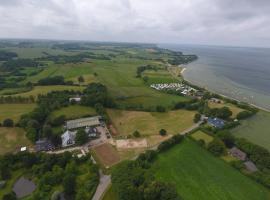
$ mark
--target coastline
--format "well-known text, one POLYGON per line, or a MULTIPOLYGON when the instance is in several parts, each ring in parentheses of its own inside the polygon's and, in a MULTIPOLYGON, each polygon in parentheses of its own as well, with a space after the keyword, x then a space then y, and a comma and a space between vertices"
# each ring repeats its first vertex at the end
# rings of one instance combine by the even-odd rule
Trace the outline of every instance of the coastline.
MULTIPOLYGON (((225 98, 234 100, 238 102, 242 102, 243 101, 239 101, 241 100, 234 98, 236 97, 233 97, 226 95, 216 92, 212 91, 209 89, 205 87, 203 87, 197 84, 193 83, 191 82, 193 81, 186 80, 184 76, 184 72, 185 72, 187 68, 183 67, 183 68, 180 73, 181 73, 182 79, 187 82, 191 84, 202 88, 212 93, 218 94, 219 95, 225 98)), ((246 102, 243 103, 246 103, 258 109, 263 111, 270 112, 270 110, 266 108, 262 107, 252 103, 246 102)))

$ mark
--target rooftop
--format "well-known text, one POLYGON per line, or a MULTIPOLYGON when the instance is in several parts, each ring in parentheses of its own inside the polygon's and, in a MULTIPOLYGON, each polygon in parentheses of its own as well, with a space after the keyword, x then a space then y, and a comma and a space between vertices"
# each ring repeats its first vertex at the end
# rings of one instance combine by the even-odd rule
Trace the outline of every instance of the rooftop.
POLYGON ((101 117, 99 116, 93 116, 95 117, 82 118, 74 120, 67 121, 66 124, 66 128, 68 129, 72 129, 84 127, 89 126, 95 126, 100 125, 100 121, 99 121, 101 117))
POLYGON ((225 121, 221 119, 217 118, 213 118, 209 117, 208 119, 208 123, 213 126, 217 128, 223 128, 225 124, 225 121))

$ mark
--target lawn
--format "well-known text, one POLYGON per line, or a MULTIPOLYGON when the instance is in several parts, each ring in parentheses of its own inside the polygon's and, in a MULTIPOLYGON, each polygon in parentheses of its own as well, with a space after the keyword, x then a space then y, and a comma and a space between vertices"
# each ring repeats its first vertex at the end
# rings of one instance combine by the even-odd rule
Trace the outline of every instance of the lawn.
POLYGON ((107 190, 102 198, 102 200, 117 200, 117 197, 111 186, 110 186, 108 190, 107 190))
POLYGON ((77 91, 81 91, 86 87, 81 86, 77 86, 59 85, 54 85, 52 86, 36 86, 30 91, 22 93, 15 94, 15 96, 19 96, 26 97, 32 96, 36 97, 40 94, 47 94, 48 92, 55 91, 72 90, 77 91))
POLYGON ((233 112, 232 117, 235 118, 239 112, 244 111, 244 110, 232 104, 228 103, 222 103, 208 102, 208 106, 211 108, 219 108, 224 107, 224 106, 229 108, 232 112, 232 114, 233 112))
POLYGON ((160 154, 157 160, 153 164, 152 170, 158 180, 169 182, 175 185, 178 193, 186 200, 261 200, 265 200, 269 199, 269 191, 265 188, 242 174, 227 164, 222 160, 213 156, 194 142, 190 140, 185 140, 183 143, 176 146, 164 153, 160 154))
POLYGON ((69 105, 71 106, 61 108, 61 109, 55 111, 51 114, 50 118, 53 119, 62 115, 65 115, 67 119, 74 119, 86 116, 95 115, 96 115, 95 109, 94 108, 78 105, 69 105))
POLYGON ((168 134, 175 134, 185 130, 193 125, 193 120, 195 112, 191 111, 183 110, 171 111, 163 113, 153 112, 131 111, 118 110, 112 109, 108 109, 107 111, 111 119, 114 126, 121 135, 128 135, 132 134, 136 129, 143 135, 154 135, 159 134, 159 129, 166 129, 168 134))
POLYGON ((19 128, 10 128, 0 127, 0 154, 2 154, 10 152, 15 152, 13 151, 18 150, 23 146, 28 146, 30 145, 30 141, 25 137, 25 133, 23 129, 19 128))
POLYGON ((262 146, 266 148, 270 151, 270 124, 270 113, 265 111, 259 111, 257 114, 246 120, 241 121, 241 125, 234 129, 232 131, 233 134, 238 137, 245 138, 254 143, 262 146))
POLYGON ((15 121, 16 123, 19 120, 21 115, 31 112, 36 106, 35 104, 0 104, 0 121, 1 123, 4 119, 9 118, 15 121))
POLYGON ((206 145, 210 143, 213 139, 213 137, 205 133, 200 130, 197 131, 191 135, 191 137, 198 141, 199 140, 204 140, 204 141, 206 145))

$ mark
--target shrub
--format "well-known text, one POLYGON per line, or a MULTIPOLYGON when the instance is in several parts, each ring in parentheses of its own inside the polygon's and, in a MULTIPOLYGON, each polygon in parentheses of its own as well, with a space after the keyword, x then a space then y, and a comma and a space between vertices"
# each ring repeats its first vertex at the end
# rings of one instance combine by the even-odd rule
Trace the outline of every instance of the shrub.
POLYGON ((194 116, 194 120, 193 118, 194 123, 196 123, 200 121, 201 117, 202 116, 198 113, 197 112, 194 116))
POLYGON ((12 119, 5 119, 3 122, 3 126, 6 127, 13 127, 14 125, 14 123, 12 119))
POLYGON ((161 129, 159 132, 161 136, 165 136, 167 133, 168 132, 164 129, 161 129))
POLYGON ((141 136, 140 132, 136 130, 135 132, 134 130, 133 136, 137 138, 139 138, 141 136))
POLYGON ((218 156, 224 155, 226 152, 226 148, 224 143, 220 140, 216 138, 211 142, 209 143, 207 147, 208 151, 210 151, 213 155, 218 156))

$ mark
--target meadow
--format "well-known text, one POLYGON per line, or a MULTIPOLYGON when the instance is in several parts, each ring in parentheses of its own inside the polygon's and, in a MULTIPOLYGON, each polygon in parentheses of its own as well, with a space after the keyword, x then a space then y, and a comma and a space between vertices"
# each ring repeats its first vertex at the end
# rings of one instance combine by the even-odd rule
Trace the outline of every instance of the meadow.
POLYGON ((55 110, 50 116, 50 120, 51 118, 52 120, 62 115, 65 115, 66 119, 71 119, 80 118, 85 116, 89 116, 96 115, 95 109, 94 108, 78 105, 69 105, 71 106, 60 108, 59 110, 55 110))
POLYGON ((232 130, 232 133, 237 137, 245 138, 254 143, 264 147, 270 150, 270 142, 269 144, 270 138, 270 131, 269 133, 270 127, 270 113, 265 111, 259 111, 257 114, 245 120, 241 121, 241 125, 232 130))
POLYGON ((29 140, 25 137, 25 132, 23 129, 15 127, 14 128, 10 128, 0 127, 0 154, 11 153, 15 151, 19 151, 22 146, 28 146, 31 144, 29 140))
POLYGON ((155 135, 159 134, 160 129, 166 129, 168 134, 175 134, 185 130, 193 125, 193 119, 196 112, 184 110, 171 111, 162 113, 156 112, 131 111, 118 110, 114 109, 107 109, 107 112, 111 119, 114 126, 117 130, 119 135, 128 135, 132 134, 136 130, 140 132, 143 136, 151 135, 155 135))
POLYGON ((15 123, 19 120, 21 115, 31 112, 36 106, 35 104, 0 104, 0 122, 3 122, 3 120, 8 118, 12 119, 15 123))
POLYGON ((191 134, 191 137, 197 141, 202 140, 204 141, 207 146, 212 140, 213 142, 213 137, 207 134, 200 130, 199 130, 197 131, 196 132, 191 134))
POLYGON ((175 185, 178 193, 186 200, 265 200, 269 199, 269 191, 265 188, 242 174, 227 164, 222 160, 213 156, 194 142, 187 139, 184 142, 159 155, 157 160, 153 164, 152 169, 157 179, 171 183, 175 185))

